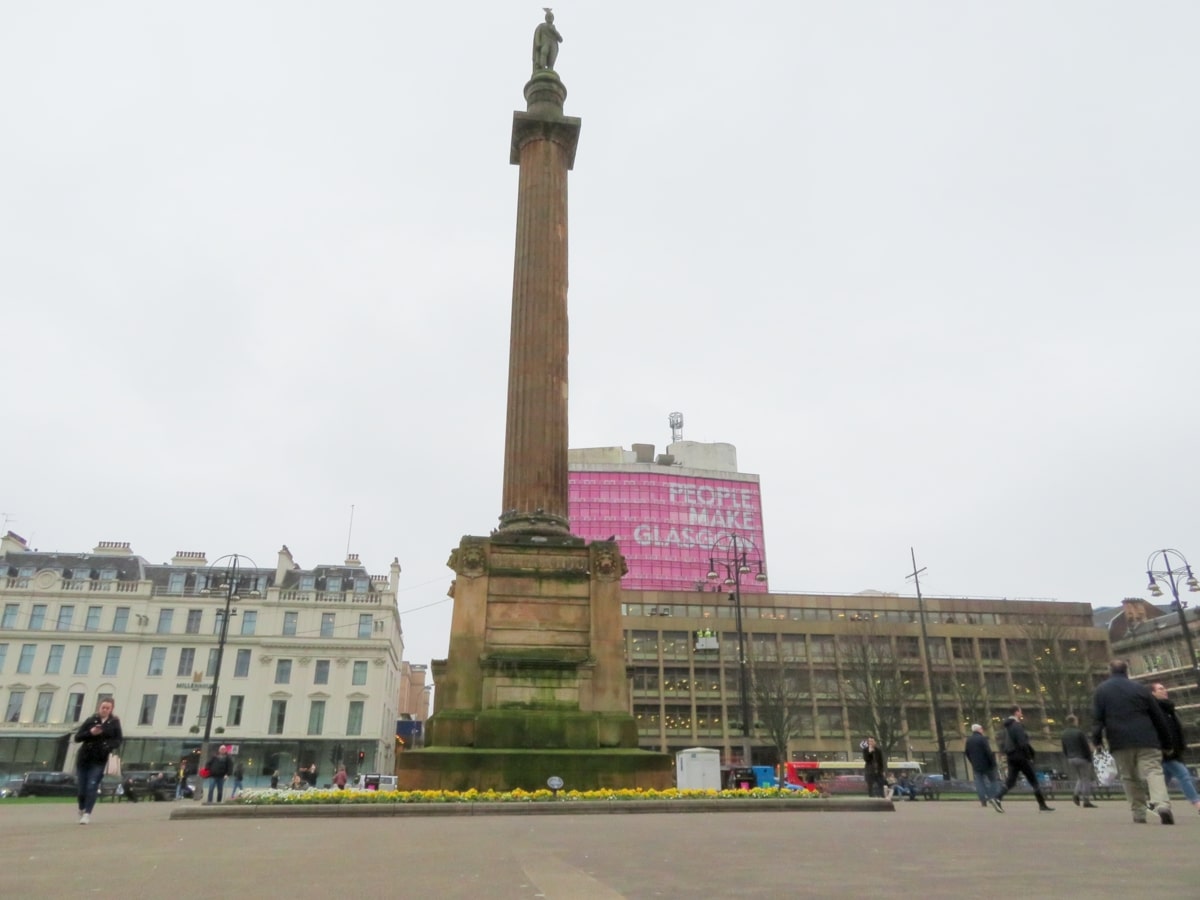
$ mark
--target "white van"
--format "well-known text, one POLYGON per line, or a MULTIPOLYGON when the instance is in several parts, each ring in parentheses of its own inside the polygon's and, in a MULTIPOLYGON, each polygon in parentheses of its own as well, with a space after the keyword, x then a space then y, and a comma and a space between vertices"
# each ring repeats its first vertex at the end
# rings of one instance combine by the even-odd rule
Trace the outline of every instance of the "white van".
POLYGON ((358 774, 353 786, 356 790, 373 790, 394 791, 398 789, 396 776, 376 773, 358 774))

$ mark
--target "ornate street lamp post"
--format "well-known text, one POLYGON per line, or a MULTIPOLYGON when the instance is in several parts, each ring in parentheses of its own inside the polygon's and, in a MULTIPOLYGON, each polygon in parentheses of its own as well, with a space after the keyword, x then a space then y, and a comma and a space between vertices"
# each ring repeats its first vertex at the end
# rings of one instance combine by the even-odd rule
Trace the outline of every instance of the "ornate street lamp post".
POLYGON ((1185 611, 1187 604, 1181 601, 1179 594, 1179 583, 1182 579, 1190 592, 1200 592, 1200 584, 1182 553, 1173 549, 1163 549, 1152 552, 1147 561, 1147 573, 1149 580, 1147 589, 1155 598, 1163 595, 1158 580, 1165 580, 1169 586, 1173 599, 1172 608, 1177 613, 1188 656, 1188 666, 1200 690, 1200 666, 1197 662, 1194 646, 1185 611), (1156 563, 1162 567, 1156 569, 1156 563))
MULTIPOLYGON (((733 532, 718 538, 710 550, 710 565, 706 577, 711 583, 721 579, 724 585, 732 588, 738 644, 739 682, 739 691, 744 742, 744 765, 751 765, 750 739, 752 727, 747 669, 747 659, 742 619, 741 596, 741 585, 743 577, 750 576, 751 570, 750 551, 753 545, 733 532), (725 576, 722 580, 718 568, 723 569, 725 576)), ((768 580, 763 568, 762 563, 759 559, 754 561, 756 572, 753 576, 755 582, 764 583, 768 580)))
MULTIPOLYGON (((252 571, 258 568, 249 557, 237 554, 229 554, 218 559, 210 565, 205 588, 201 589, 201 594, 212 594, 215 589, 225 588, 225 606, 218 637, 217 657, 209 695, 209 700, 205 721, 201 760, 201 764, 210 757, 210 741, 218 693, 218 688, 224 649, 227 640, 230 616, 237 613, 231 607, 233 602, 240 599, 237 593, 240 581, 239 570, 242 560, 248 562, 252 571), (224 586, 220 581, 219 569, 224 569, 224 586)), ((251 575, 249 596, 261 596, 251 575)))

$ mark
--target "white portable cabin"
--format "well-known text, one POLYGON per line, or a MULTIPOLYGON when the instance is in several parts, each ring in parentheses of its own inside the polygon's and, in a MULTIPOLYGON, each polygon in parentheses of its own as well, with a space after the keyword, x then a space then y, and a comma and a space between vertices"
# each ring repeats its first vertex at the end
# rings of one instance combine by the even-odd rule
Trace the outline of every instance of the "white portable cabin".
POLYGON ((720 751, 708 748, 692 748, 678 751, 676 755, 676 788, 683 790, 721 790, 720 751))

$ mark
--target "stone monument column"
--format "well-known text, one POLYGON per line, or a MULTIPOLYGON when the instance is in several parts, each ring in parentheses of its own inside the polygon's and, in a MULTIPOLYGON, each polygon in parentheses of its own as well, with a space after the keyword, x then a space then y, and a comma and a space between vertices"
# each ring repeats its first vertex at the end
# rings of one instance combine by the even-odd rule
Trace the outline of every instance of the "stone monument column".
POLYGON ((568 446, 568 232, 567 173, 573 166, 581 120, 562 115, 566 89, 553 69, 536 69, 524 90, 528 111, 514 111, 510 162, 520 167, 515 247, 501 532, 553 535, 569 535, 567 450, 568 446))

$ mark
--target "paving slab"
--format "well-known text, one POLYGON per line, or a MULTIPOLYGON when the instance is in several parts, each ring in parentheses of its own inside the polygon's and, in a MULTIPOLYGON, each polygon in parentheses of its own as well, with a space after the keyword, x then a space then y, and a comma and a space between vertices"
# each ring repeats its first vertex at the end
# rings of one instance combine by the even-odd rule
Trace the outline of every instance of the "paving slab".
POLYGON ((1039 813, 1033 802, 1011 800, 1004 815, 970 801, 897 803, 894 812, 871 815, 832 811, 818 815, 782 815, 776 812, 618 815, 237 818, 217 816, 172 821, 173 803, 102 804, 90 826, 80 826, 71 804, 0 805, 0 898, 51 898, 101 894, 126 898, 329 897, 532 898, 639 898, 919 896, 933 898, 1061 898, 1067 892, 1094 900, 1147 895, 1175 898, 1200 897, 1200 818, 1186 803, 1176 803, 1177 825, 1133 825, 1127 805, 1114 799, 1090 811, 1059 802, 1054 813, 1039 813))

